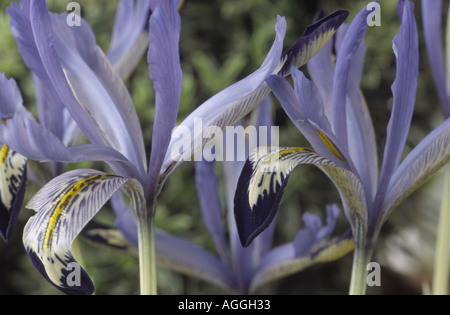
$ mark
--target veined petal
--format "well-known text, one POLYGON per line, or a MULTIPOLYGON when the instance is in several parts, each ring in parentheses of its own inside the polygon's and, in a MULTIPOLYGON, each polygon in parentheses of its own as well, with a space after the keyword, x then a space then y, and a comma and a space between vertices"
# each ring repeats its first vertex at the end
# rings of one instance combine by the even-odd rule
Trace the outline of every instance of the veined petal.
POLYGON ((442 40, 442 0, 421 0, 421 8, 425 42, 428 56, 436 88, 442 109, 444 113, 445 117, 450 117, 450 100, 447 94, 444 51, 442 40))
POLYGON ((20 212, 22 207, 25 191, 27 179, 26 167, 27 161, 23 156, 12 150, 6 145, 2 145, 0 152, 0 218, 0 236, 6 241, 8 241, 12 235, 20 212))
POLYGON ((365 199, 364 190, 357 176, 350 171, 339 166, 332 161, 319 155, 310 149, 302 148, 276 148, 260 147, 251 154, 241 174, 236 191, 235 202, 235 215, 239 234, 243 246, 248 246, 256 235, 263 231, 271 222, 278 210, 290 173, 297 164, 311 164, 318 167, 332 180, 339 191, 346 215, 356 236, 367 229, 367 205, 365 199))
POLYGON ((87 274, 75 260, 71 252, 71 245, 74 239, 114 193, 126 183, 127 179, 119 176, 109 175, 93 170, 73 170, 57 177, 44 186, 30 201, 26 207, 38 211, 28 222, 25 227, 23 238, 24 245, 34 265, 48 281, 63 292, 71 294, 92 294, 94 290, 92 282, 87 274), (71 275, 72 271, 78 273, 71 275))
POLYGON ((277 75, 285 76, 289 74, 291 67, 299 68, 305 64, 319 52, 335 33, 336 31, 349 15, 349 11, 339 10, 317 21, 313 25, 308 26, 300 38, 292 48, 282 56, 278 67, 282 66, 281 70, 276 73, 277 75))
POLYGON ((52 161, 59 162, 101 161, 105 161, 118 174, 123 175, 128 177, 139 178, 139 174, 134 165, 129 162, 122 154, 108 146, 92 144, 80 145, 70 147, 66 147, 63 142, 52 133, 34 121, 29 113, 25 111, 17 114, 5 124, 0 124, 0 141, 7 144, 13 149, 22 155, 32 160, 44 162, 52 161))
POLYGON ((181 24, 181 20, 177 8, 179 0, 169 0, 167 1, 162 1, 156 7, 150 19, 150 34, 149 39, 150 43, 148 55, 148 61, 152 80, 155 91, 155 116, 153 128, 152 142, 146 191, 148 198, 155 198, 149 195, 156 192, 161 169, 171 138, 171 132, 175 126, 180 98, 182 85, 182 73, 179 52, 179 40, 181 24))
POLYGON ((42 63, 52 84, 73 118, 92 144, 107 144, 120 152, 125 156, 141 171, 146 169, 146 157, 137 116, 126 88, 96 44, 94 35, 86 22, 82 19, 82 27, 68 27, 64 17, 50 16, 45 1, 32 1, 25 1, 22 10, 18 13, 29 18, 28 33, 32 34, 31 40, 35 43, 39 58, 38 62, 42 63))
MULTIPOLYGON (((38 75, 43 72, 51 82, 65 106, 69 109, 73 118, 77 117, 77 122, 80 128, 91 142, 97 144, 104 144, 104 141, 89 117, 80 106, 73 94, 68 84, 60 63, 56 62, 58 57, 54 47, 54 37, 47 7, 45 1, 22 0, 22 7, 13 3, 8 13, 11 15, 11 21, 15 21, 13 30, 13 34, 16 33, 15 38, 19 38, 23 48, 20 50, 23 55, 28 67, 34 71, 38 75)), ((21 46, 19 43, 19 50, 21 46)))
POLYGON ((296 255, 295 246, 293 242, 279 246, 270 251, 264 258, 259 265, 252 279, 250 290, 251 295, 256 293, 258 289, 269 282, 274 281, 301 271, 315 264, 320 263, 330 262, 341 258, 354 249, 354 243, 352 233, 349 230, 340 236, 317 244, 307 254, 300 256, 296 255))
POLYGON ((450 117, 436 128, 414 148, 402 162, 393 174, 387 190, 387 194, 382 208, 383 222, 392 211, 392 210, 408 196, 418 188, 450 160, 450 117))
POLYGON ((117 8, 111 42, 107 57, 120 77, 124 80, 128 77, 148 48, 148 33, 147 31, 150 12, 150 0, 121 0, 117 8))
POLYGON ((10 26, 11 32, 17 43, 18 48, 25 63, 30 70, 32 75, 34 89, 36 96, 37 109, 40 123, 61 139, 64 131, 63 124, 63 103, 58 94, 54 88, 40 57, 33 33, 30 20, 30 1, 21 1, 22 7, 16 2, 11 3, 11 7, 7 8, 7 12, 10 17, 10 26))
MULTIPOLYGON (((56 51, 68 84, 81 107, 89 116, 108 145, 120 152, 130 160, 137 167, 141 174, 145 174, 146 166, 146 156, 140 124, 133 102, 125 85, 96 43, 95 36, 87 23, 82 19, 80 27, 68 27, 64 16, 51 15, 51 19, 53 27, 56 51)), ((74 119, 78 122, 77 117, 73 116, 74 119)))
POLYGON ((416 92, 418 73, 419 58, 418 51, 418 38, 417 29, 414 17, 414 4, 408 1, 404 1, 404 6, 402 10, 400 33, 396 35, 393 41, 393 48, 396 56, 397 68, 396 77, 392 86, 393 100, 393 104, 392 111, 387 130, 387 138, 384 151, 382 167, 377 192, 371 212, 373 216, 373 220, 377 220, 382 209, 381 207, 389 185, 390 179, 400 162, 410 125, 414 108, 416 92))

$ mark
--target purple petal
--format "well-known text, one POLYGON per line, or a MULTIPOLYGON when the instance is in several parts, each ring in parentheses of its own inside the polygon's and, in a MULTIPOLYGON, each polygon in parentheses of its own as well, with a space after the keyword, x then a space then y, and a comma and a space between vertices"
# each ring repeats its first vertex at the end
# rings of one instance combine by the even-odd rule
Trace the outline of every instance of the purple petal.
POLYGON ((397 167, 400 161, 408 132, 414 108, 418 74, 418 37, 416 25, 414 17, 414 4, 406 0, 401 19, 400 33, 395 36, 393 43, 393 48, 396 56, 397 64, 397 72, 395 80, 392 86, 393 100, 393 107, 387 131, 387 139, 384 151, 383 160, 379 183, 377 192, 371 213, 373 220, 377 220, 380 213, 383 200, 386 194, 391 176, 397 167))
POLYGON ((7 143, 10 147, 24 156, 30 159, 38 161, 72 162, 87 161, 105 161, 119 174, 129 177, 137 178, 138 174, 136 169, 123 155, 111 148, 106 146, 90 144, 71 147, 66 147, 61 140, 52 133, 34 121, 27 111, 22 113, 17 113, 12 119, 8 120, 7 125, 0 125, 0 141, 7 143))
MULTIPOLYGON (((320 123, 329 130, 323 129, 318 125, 310 120, 307 116, 299 102, 295 93, 285 78, 278 76, 270 76, 266 81, 279 101, 287 115, 308 141, 315 150, 321 155, 340 164, 350 161, 348 157, 334 136, 330 131, 325 117, 323 119, 320 123)), ((318 107, 323 107, 319 97, 315 97, 312 99, 320 102, 311 104, 311 108, 318 107)), ((302 97, 302 101, 308 104, 310 100, 302 97)), ((314 91, 311 87, 304 87, 305 90, 314 91)), ((297 70, 291 69, 292 73, 299 71, 297 70)), ((298 77, 301 78, 301 76, 294 75, 294 78, 298 77)), ((307 83, 307 81, 303 81, 303 83, 307 83)), ((303 93, 297 93, 300 95, 303 93)))
MULTIPOLYGON (((77 117, 77 122, 80 128, 92 143, 103 144, 103 140, 97 129, 92 125, 92 121, 80 106, 73 94, 71 89, 68 84, 60 63, 57 62, 58 58, 54 45, 54 39, 52 26, 45 1, 39 1, 23 0, 21 9, 19 6, 12 6, 11 17, 16 19, 18 36, 28 43, 29 47, 35 46, 35 53, 33 53, 34 49, 30 50, 27 56, 31 56, 27 64, 32 70, 34 66, 44 68, 52 84, 60 97, 62 101, 71 113, 72 117, 77 117), (23 21, 29 21, 29 23, 19 24, 23 21)), ((25 49, 20 52, 25 52, 25 49)), ((36 70, 36 73, 40 72, 36 70)))
MULTIPOLYGON (((145 174, 146 166, 146 155, 139 120, 132 100, 126 87, 107 59, 96 44, 95 36, 87 23, 82 19, 80 27, 68 27, 64 16, 52 15, 52 19, 56 51, 70 87, 80 105, 90 118, 103 137, 106 144, 120 152, 134 164, 141 174, 145 174)), ((78 118, 72 115, 74 119, 78 122, 78 118)))
POLYGON ((15 2, 11 3, 11 7, 6 10, 10 16, 10 26, 11 32, 17 43, 19 51, 25 63, 31 72, 36 96, 37 107, 40 123, 60 138, 62 138, 64 129, 62 124, 63 120, 63 108, 61 99, 53 86, 45 68, 42 62, 35 42, 30 20, 30 1, 22 1, 22 8, 15 2))
POLYGON ((155 9, 150 19, 150 46, 148 54, 148 60, 151 76, 155 91, 155 117, 153 131, 152 144, 146 190, 147 196, 155 194, 157 187, 161 169, 176 121, 181 92, 182 76, 179 53, 179 40, 181 23, 179 14, 177 8, 178 0, 168 0, 160 3, 155 9))
POLYGON ((397 205, 418 188, 435 173, 450 160, 450 118, 448 118, 423 139, 406 157, 395 171, 389 183, 385 200, 382 207, 383 219, 385 220, 387 217, 397 205))
POLYGON ((195 175, 198 192, 202 214, 206 225, 221 259, 226 264, 231 265, 231 260, 228 253, 228 247, 223 222, 224 215, 222 211, 222 207, 219 192, 219 182, 215 172, 215 163, 213 162, 202 161, 196 163, 196 175, 195 175))
POLYGON ((120 0, 116 13, 110 47, 107 56, 112 64, 116 64, 130 52, 147 26, 149 20, 150 8, 150 0, 138 0, 137 2, 134 0, 120 0))
POLYGON ((367 17, 370 12, 366 7, 359 12, 350 25, 340 48, 337 56, 332 98, 333 121, 332 123, 333 129, 336 136, 344 148, 348 148, 347 112, 346 107, 346 97, 351 63, 361 44, 367 28, 367 17))
POLYGON ((424 32, 424 36, 428 57, 441 106, 444 113, 445 117, 450 117, 450 101, 448 95, 447 96, 444 51, 442 40, 441 24, 442 20, 442 0, 421 0, 422 8, 422 17, 424 32))
POLYGON ((12 118, 19 108, 23 107, 23 101, 22 96, 15 80, 11 78, 12 79, 7 79, 3 73, 0 73, 0 119, 5 120, 12 118))

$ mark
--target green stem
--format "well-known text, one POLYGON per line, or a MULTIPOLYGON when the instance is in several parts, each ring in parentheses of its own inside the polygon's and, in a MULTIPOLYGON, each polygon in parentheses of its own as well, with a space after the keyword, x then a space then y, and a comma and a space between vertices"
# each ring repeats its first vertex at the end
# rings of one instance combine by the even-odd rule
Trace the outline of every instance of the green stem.
POLYGON ((432 290, 432 294, 437 295, 446 295, 448 292, 449 270, 450 256, 450 165, 447 165, 445 169, 444 182, 444 188, 442 194, 442 200, 438 225, 436 245, 435 259, 433 281, 432 290))
POLYGON ((146 217, 138 219, 138 239, 139 255, 140 277, 140 289, 142 295, 157 295, 156 263, 155 245, 154 228, 154 224, 153 215, 150 218, 146 217))
POLYGON ((350 286, 349 295, 365 295, 367 287, 367 281, 366 283, 368 273, 367 266, 369 263, 372 256, 372 250, 367 248, 363 246, 356 246, 354 252, 351 279, 350 286))

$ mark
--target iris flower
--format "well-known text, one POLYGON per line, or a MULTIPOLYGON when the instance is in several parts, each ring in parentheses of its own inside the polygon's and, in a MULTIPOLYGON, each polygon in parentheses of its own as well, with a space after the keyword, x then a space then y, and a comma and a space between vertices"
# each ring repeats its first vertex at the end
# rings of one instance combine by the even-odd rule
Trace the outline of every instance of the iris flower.
POLYGON ((289 117, 314 148, 258 148, 249 158, 242 172, 236 192, 235 203, 236 218, 242 244, 248 246, 254 237, 267 227, 276 214, 291 171, 298 164, 311 164, 317 166, 332 180, 339 192, 346 216, 351 226, 355 243, 354 261, 350 290, 353 294, 366 292, 366 267, 369 262, 381 228, 391 212, 409 195, 450 160, 450 119, 446 120, 429 133, 402 161, 401 159, 413 112, 418 73, 418 39, 414 13, 414 5, 408 1, 398 1, 398 11, 401 22, 400 31, 393 39, 393 48, 396 59, 396 77, 392 86, 393 102, 380 174, 378 168, 374 130, 367 106, 359 86, 363 67, 365 48, 363 39, 367 26, 367 17, 370 12, 364 8, 354 19, 350 25, 339 28, 334 45, 330 42, 308 65, 312 80, 305 77, 303 73, 295 69, 291 70, 295 89, 281 76, 271 76, 267 81, 289 117), (333 49, 336 53, 336 61, 334 66, 332 56, 333 49))
MULTIPOLYGON (((290 67, 303 65, 318 52, 347 17, 348 12, 340 11, 322 19, 308 28, 294 47, 282 56, 282 45, 286 27, 284 18, 279 17, 276 26, 276 39, 262 66, 252 74, 217 94, 196 109, 180 126, 192 131, 193 137, 181 141, 170 136, 176 121, 181 90, 182 76, 178 46, 181 23, 176 0, 154 0, 148 2, 151 10, 147 58, 155 92, 155 116, 150 156, 148 163, 140 124, 131 98, 121 78, 127 74, 127 58, 114 67, 95 42, 95 35, 83 19, 80 27, 69 27, 64 16, 49 13, 45 1, 23 0, 21 6, 13 4, 10 10, 13 32, 23 45, 21 51, 28 67, 37 74, 42 74, 41 92, 57 96, 59 105, 64 107, 91 144, 68 146, 52 133, 19 111, 0 128, 1 140, 23 156, 36 161, 74 162, 82 160, 106 162, 113 173, 107 174, 93 169, 77 169, 62 174, 53 179, 34 195, 27 207, 37 212, 26 224, 23 239, 25 247, 33 263, 46 279, 56 287, 66 293, 89 294, 94 291, 93 282, 82 268, 80 285, 70 285, 67 281, 71 265, 77 264, 70 250, 73 240, 107 201, 121 189, 127 192, 130 202, 130 210, 126 219, 134 216, 137 228, 142 293, 156 293, 154 219, 157 197, 167 176, 188 156, 200 150, 207 141, 203 131, 213 125, 223 129, 228 125, 232 125, 254 109, 270 91, 265 81, 271 74, 288 75, 290 67), (203 128, 199 133, 193 124, 197 118, 202 118, 203 128)), ((116 27, 113 46, 120 50, 121 42, 125 45, 133 33, 132 21, 123 29, 116 27)), ((130 18, 130 1, 123 5, 119 18, 130 18)), ((132 11, 144 19, 146 15, 140 11, 132 11)), ((138 1, 137 7, 145 4, 138 1)))
MULTIPOLYGON (((63 102, 53 87, 44 67, 40 60, 36 45, 32 44, 24 30, 30 24, 30 20, 24 15, 15 2, 8 11, 11 17, 11 30, 25 62, 31 71, 33 81, 35 89, 37 110, 39 119, 39 126, 34 120, 32 116, 24 107, 21 94, 14 79, 8 80, 3 74, 0 78, 0 91, 2 99, 0 108, 2 120, 5 124, 17 114, 33 129, 41 129, 40 133, 47 134, 54 142, 53 146, 60 146, 73 147, 80 135, 80 131, 67 109, 62 106, 63 102)), ((1 161, 10 161, 1 165, 4 176, 1 180, 2 186, 1 190, 4 195, 11 191, 11 196, 2 196, 0 210, 0 234, 7 241, 12 235, 17 218, 22 206, 27 177, 41 186, 51 179, 63 173, 65 169, 65 163, 50 161, 44 164, 28 163, 28 173, 25 158, 4 144, 2 151, 6 157, 1 161)), ((122 0, 119 4, 108 58, 115 69, 124 79, 129 75, 148 46, 148 35, 145 30, 150 8, 148 1, 139 0, 136 4, 129 0, 122 0)), ((34 152, 27 152, 28 157, 38 160, 52 158, 53 149, 43 152, 46 149, 39 146, 34 148, 34 152)), ((71 148, 66 160, 75 161, 87 159, 82 147, 71 148)), ((23 2, 24 10, 29 6, 29 2, 23 2)))
MULTIPOLYGON (((242 247, 238 237, 233 209, 233 200, 238 178, 245 161, 240 161, 235 154, 233 161, 216 162, 203 160, 196 163, 196 181, 203 219, 214 243, 217 255, 185 239, 158 230, 155 232, 157 261, 161 265, 219 286, 228 292, 242 294, 253 294, 265 284, 302 270, 315 263, 331 261, 340 257, 353 249, 353 242, 350 231, 336 237, 330 238, 341 210, 337 205, 327 205, 327 216, 324 226, 319 215, 306 213, 302 216, 306 227, 299 231, 292 242, 271 248, 275 226, 274 222, 247 248, 242 247), (221 203, 219 177, 216 173, 216 164, 222 166, 224 176, 225 198, 225 212, 221 203)), ((125 204, 115 201, 113 205, 117 214, 120 230, 126 231, 127 239, 137 247, 136 222, 128 217, 129 210, 125 204)), ((266 98, 258 107, 256 117, 251 125, 257 127, 271 127, 270 99, 266 98)), ((103 228, 96 226, 89 233, 91 238, 101 237, 103 228)), ((227 137, 234 137, 233 129, 227 129, 224 133, 224 144, 227 137)), ((263 139, 255 135, 258 140, 270 143, 270 137, 263 139)), ((105 245, 109 244, 106 238, 105 245)))

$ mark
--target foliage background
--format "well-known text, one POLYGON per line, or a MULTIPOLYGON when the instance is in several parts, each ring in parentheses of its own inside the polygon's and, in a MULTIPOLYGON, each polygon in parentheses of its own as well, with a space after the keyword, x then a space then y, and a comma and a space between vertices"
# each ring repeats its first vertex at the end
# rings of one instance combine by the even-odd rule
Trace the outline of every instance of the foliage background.
MULTIPOLYGON (((265 56, 273 40, 276 15, 285 16, 287 21, 285 48, 290 47, 313 20, 315 13, 321 8, 330 13, 338 9, 350 10, 349 23, 367 1, 233 0, 186 0, 181 10, 182 28, 180 47, 183 72, 183 89, 179 113, 179 121, 186 117, 191 111, 215 93, 258 68, 265 56)), ((430 281, 441 181, 439 174, 422 189, 406 200, 394 213, 384 228, 374 257, 382 266, 382 287, 369 289, 368 294, 420 294, 430 281)), ((367 54, 362 86, 375 125, 381 160, 392 97, 390 88, 395 76, 395 61, 392 49, 392 40, 399 28, 395 0, 381 0, 381 26, 369 28, 366 36, 367 54)), ((202 221, 194 181, 194 163, 184 163, 168 180, 159 199, 156 221, 158 227, 186 238, 213 251, 213 244, 202 221)), ((295 169, 286 191, 277 223, 275 245, 290 241, 302 226, 301 214, 307 211, 322 214, 326 204, 340 201, 336 190, 325 176, 312 166, 295 169)), ((97 294, 138 294, 138 258, 124 253, 94 246, 80 239, 79 243, 85 266, 95 283, 97 294)), ((22 211, 14 237, 9 244, 0 243, 0 294, 60 294, 34 269, 23 248, 21 240, 21 230, 32 213, 26 209, 22 211)), ((352 253, 338 261, 315 266, 282 280, 267 285, 258 293, 275 294, 347 294, 352 260, 352 253)), ((416 2, 416 18, 418 22, 421 60, 416 106, 407 146, 411 148, 442 119, 424 48, 420 12, 420 3, 416 2)), ((22 60, 9 30, 9 18, 6 11, 12 0, 0 2, 0 71, 17 80, 27 107, 33 111, 35 101, 30 75, 22 60)), ((153 101, 154 97, 147 64, 144 58, 126 84, 137 107, 149 152, 154 112, 153 101)), ((82 15, 89 23, 97 35, 98 44, 107 51, 118 0, 80 0, 82 15)), ((158 267, 159 294, 227 294, 220 288, 158 267)), ((281 145, 308 145, 282 111, 279 105, 274 103, 274 122, 280 127, 281 145)), ((68 1, 48 0, 49 7, 55 12, 65 12, 68 1)), ((106 206, 99 214, 97 219, 112 224, 115 218, 106 206)), ((338 228, 347 228, 347 223, 341 214, 338 228)), ((31 183, 28 188, 28 198, 37 189, 31 183)))

